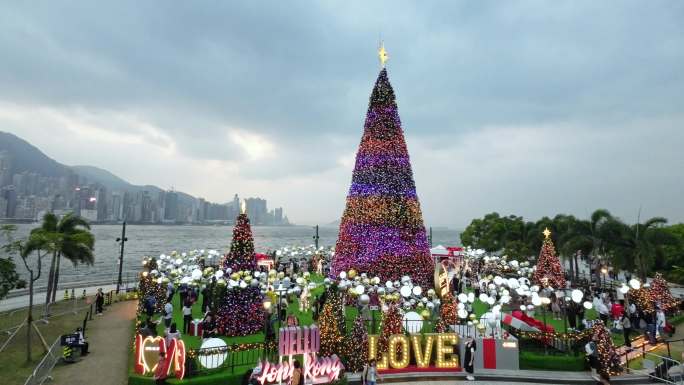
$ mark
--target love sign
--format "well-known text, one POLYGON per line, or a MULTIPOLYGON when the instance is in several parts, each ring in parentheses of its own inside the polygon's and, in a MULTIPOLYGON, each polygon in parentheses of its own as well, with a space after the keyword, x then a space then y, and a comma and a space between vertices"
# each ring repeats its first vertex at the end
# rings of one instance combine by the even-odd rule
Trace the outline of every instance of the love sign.
POLYGON ((160 352, 165 352, 166 359, 164 363, 166 372, 170 374, 173 367, 175 377, 182 379, 185 374, 186 349, 183 341, 178 339, 173 339, 167 348, 164 338, 159 336, 155 337, 144 337, 138 333, 135 343, 135 372, 141 374, 153 373, 159 364, 159 356, 160 352))

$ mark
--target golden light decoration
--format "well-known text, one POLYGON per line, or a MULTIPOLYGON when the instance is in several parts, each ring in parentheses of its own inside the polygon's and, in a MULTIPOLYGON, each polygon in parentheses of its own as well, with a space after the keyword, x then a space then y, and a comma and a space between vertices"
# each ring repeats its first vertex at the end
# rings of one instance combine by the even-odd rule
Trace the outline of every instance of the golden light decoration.
POLYGON ((421 335, 410 335, 411 340, 417 367, 422 368, 429 367, 431 359, 433 342, 434 344, 435 335, 431 334, 424 334, 425 344, 423 349, 421 341, 421 335))
POLYGON ((389 347, 388 352, 389 362, 390 366, 394 369, 402 369, 407 367, 409 363, 410 359, 409 348, 409 339, 406 335, 400 334, 391 336, 389 340, 389 347))
POLYGON ((388 369, 388 359, 386 354, 383 354, 378 357, 378 351, 377 346, 379 337, 376 335, 368 335, 368 359, 376 359, 376 368, 379 370, 388 369))
POLYGON ((357 273, 358 272, 354 269, 350 269, 352 270, 349 270, 348 275, 349 279, 354 279, 356 277, 357 273))
POLYGON ((386 61, 388 61, 389 57, 388 53, 385 48, 384 46, 384 42, 381 42, 380 47, 378 51, 378 54, 381 65, 384 69, 386 61))
POLYGON ((458 342, 458 336, 454 333, 437 334, 436 359, 436 366, 439 368, 455 368, 459 366, 459 358, 458 353, 454 353, 454 346, 457 346, 458 342))
POLYGON ((549 238, 550 234, 551 236, 551 231, 546 227, 543 232, 542 232, 545 237, 545 238, 549 238))

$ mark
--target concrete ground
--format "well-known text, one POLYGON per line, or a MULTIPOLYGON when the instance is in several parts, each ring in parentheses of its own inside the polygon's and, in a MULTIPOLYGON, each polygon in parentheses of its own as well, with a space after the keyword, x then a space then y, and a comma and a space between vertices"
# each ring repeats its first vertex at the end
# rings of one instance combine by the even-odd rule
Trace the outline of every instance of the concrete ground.
POLYGON ((137 301, 126 301, 113 304, 102 316, 96 316, 89 323, 86 334, 89 345, 90 354, 73 364, 60 364, 54 368, 53 375, 54 380, 50 383, 57 385, 123 385, 128 383, 128 364, 130 353, 130 342, 133 337, 132 321, 135 317, 137 305, 137 301))

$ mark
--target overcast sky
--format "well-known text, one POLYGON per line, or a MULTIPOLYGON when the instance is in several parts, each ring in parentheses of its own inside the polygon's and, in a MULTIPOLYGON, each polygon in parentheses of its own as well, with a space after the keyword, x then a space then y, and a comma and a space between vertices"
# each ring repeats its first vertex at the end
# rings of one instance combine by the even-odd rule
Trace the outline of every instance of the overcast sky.
POLYGON ((644 216, 665 216, 675 223, 684 219, 684 1, 456 2, 344 1, 138 2, 51 1, 47 2, 4 2, 0 7, 0 129, 21 136, 61 163, 94 165, 108 170, 134 183, 172 187, 213 201, 226 202, 235 194, 267 197, 270 207, 282 205, 295 223, 326 223, 341 217, 371 90, 379 69, 376 51, 380 35, 389 53, 388 70, 397 98, 426 224, 461 227, 488 212, 515 213, 531 219, 563 212, 585 217, 596 208, 605 208, 633 223, 640 205, 644 216))

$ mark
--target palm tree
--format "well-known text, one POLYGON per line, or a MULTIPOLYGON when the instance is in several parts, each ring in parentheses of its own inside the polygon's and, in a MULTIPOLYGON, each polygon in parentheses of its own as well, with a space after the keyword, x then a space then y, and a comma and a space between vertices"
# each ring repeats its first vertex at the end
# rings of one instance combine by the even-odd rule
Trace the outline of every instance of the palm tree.
POLYGON ((625 269, 634 270, 638 270, 641 279, 645 280, 655 260, 664 256, 664 247, 668 245, 674 245, 678 242, 677 238, 665 230, 662 226, 667 223, 667 219, 660 217, 654 217, 643 223, 638 223, 634 225, 630 226, 618 221, 612 221, 608 222, 608 229, 611 236, 609 240, 609 246, 614 263, 625 269))
POLYGON ((50 247, 52 254, 52 259, 50 271, 50 275, 48 279, 48 291, 46 297, 46 315, 49 310, 48 304, 55 302, 59 278, 59 269, 61 257, 68 259, 74 264, 83 263, 92 265, 94 261, 93 251, 94 249, 94 237, 90 231, 90 227, 87 221, 70 213, 58 220, 54 214, 50 213, 45 215, 42 226, 33 231, 49 234, 48 239, 52 240, 50 247))

